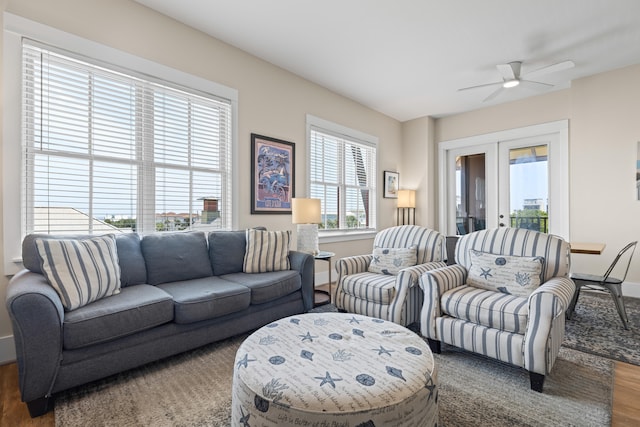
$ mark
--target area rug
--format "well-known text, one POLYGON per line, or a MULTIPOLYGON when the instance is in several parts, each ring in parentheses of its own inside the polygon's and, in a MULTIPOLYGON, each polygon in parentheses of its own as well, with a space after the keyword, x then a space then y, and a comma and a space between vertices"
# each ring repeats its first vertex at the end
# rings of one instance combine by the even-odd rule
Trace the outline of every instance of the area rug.
MULTIPOLYGON (((597 356, 563 348, 551 374, 546 379, 544 393, 530 391, 527 371, 447 346, 443 346, 443 353, 436 356, 439 386, 440 426, 451 427, 482 426, 539 426, 560 425, 601 426, 610 424, 611 403, 614 362, 597 356)), ((230 421, 231 386, 235 352, 246 335, 213 344, 87 385, 70 390, 57 396, 55 407, 56 426, 228 426, 230 421)))
POLYGON ((624 329, 611 296, 607 293, 588 291, 582 291, 571 320, 567 320, 565 338, 563 346, 612 359, 640 366, 640 299, 636 298, 624 297, 627 315, 629 319, 629 330, 624 329))

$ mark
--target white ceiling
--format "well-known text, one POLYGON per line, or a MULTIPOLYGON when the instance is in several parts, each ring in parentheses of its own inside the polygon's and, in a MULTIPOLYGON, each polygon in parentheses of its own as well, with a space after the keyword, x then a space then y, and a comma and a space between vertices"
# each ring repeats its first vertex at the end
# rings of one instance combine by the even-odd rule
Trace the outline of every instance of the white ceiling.
POLYGON ((634 64, 640 63, 640 0, 628 0, 318 0, 134 0, 289 71, 401 121, 426 116, 440 117, 569 87, 571 80, 634 64), (484 88, 458 92, 463 87, 502 81, 496 65, 514 61, 523 61, 522 74, 565 60, 572 60, 576 66, 571 69, 543 76, 535 80, 556 85, 552 89, 534 90, 521 86, 504 92, 491 101, 482 102, 496 88, 484 88))

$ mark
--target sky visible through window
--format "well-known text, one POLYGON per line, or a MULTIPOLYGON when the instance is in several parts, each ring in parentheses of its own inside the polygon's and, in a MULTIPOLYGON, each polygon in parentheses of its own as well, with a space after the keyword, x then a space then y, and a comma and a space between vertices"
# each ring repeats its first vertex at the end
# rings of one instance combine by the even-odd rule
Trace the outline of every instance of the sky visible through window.
POLYGON ((25 82, 24 86, 25 182, 24 203, 27 217, 34 215, 48 231, 54 223, 74 221, 69 218, 52 218, 54 211, 67 213, 72 209, 85 215, 86 220, 77 215, 77 221, 132 219, 142 228, 202 225, 230 226, 230 155, 231 133, 230 104, 226 101, 172 87, 168 82, 151 81, 100 67, 39 48, 25 45, 23 52, 25 82))

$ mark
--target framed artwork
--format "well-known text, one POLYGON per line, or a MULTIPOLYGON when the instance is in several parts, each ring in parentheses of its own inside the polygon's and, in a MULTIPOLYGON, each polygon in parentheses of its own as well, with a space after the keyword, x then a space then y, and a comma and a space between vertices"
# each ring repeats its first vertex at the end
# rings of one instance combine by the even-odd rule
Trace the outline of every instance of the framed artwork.
POLYGON ((399 173, 390 171, 384 171, 384 183, 383 190, 384 188, 383 198, 398 198, 399 180, 399 173))
POLYGON ((252 133, 251 138, 251 214, 291 214, 292 199, 295 195, 295 164, 295 147, 294 143, 252 133))

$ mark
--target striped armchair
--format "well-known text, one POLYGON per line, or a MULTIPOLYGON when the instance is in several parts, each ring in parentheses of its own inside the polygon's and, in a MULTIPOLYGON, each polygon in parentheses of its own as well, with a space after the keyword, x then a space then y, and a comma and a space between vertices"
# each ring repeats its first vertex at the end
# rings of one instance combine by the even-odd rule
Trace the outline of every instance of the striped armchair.
MULTIPOLYGON (((575 290, 575 285, 569 277, 570 263, 570 248, 568 243, 558 237, 530 230, 511 228, 499 228, 479 231, 462 236, 456 245, 455 254, 456 264, 424 273, 418 282, 425 296, 420 318, 421 334, 427 338, 433 351, 439 353, 442 342, 524 368, 529 371, 531 389, 542 392, 545 375, 550 372, 554 364, 564 337, 565 327, 565 314, 575 290), (477 275, 490 277, 492 273, 498 278, 497 267, 479 262, 486 253, 494 254, 494 264, 501 266, 533 262, 538 264, 532 275, 541 284, 531 289, 529 295, 516 295, 525 281, 515 280, 515 288, 498 287, 498 291, 480 287, 476 280, 477 275), (472 257, 477 264, 472 268, 472 257)), ((521 277, 530 275, 518 272, 506 277, 521 277)))
POLYGON ((384 248, 395 249, 417 247, 417 261, 415 265, 400 269, 396 275, 384 274, 368 271, 374 256, 373 254, 347 257, 339 260, 336 266, 338 274, 335 303, 337 308, 349 312, 385 319, 405 326, 419 321, 420 311, 424 299, 418 283, 421 274, 429 270, 445 266, 444 260, 445 238, 437 231, 414 225, 405 225, 388 228, 378 233, 374 240, 374 248, 384 248))

